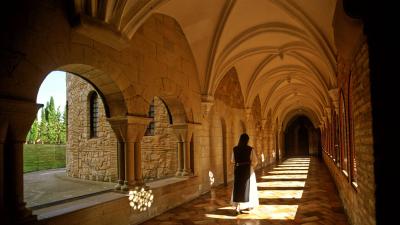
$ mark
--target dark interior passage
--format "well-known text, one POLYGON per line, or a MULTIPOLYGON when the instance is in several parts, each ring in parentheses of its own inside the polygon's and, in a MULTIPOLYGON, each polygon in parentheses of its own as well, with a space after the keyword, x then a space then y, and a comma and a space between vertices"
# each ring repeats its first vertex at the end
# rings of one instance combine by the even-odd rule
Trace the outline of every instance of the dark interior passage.
POLYGON ((289 122, 284 134, 285 134, 285 148, 287 156, 299 156, 312 155, 317 154, 319 139, 318 130, 314 128, 312 123, 307 117, 303 116, 295 117, 289 122))

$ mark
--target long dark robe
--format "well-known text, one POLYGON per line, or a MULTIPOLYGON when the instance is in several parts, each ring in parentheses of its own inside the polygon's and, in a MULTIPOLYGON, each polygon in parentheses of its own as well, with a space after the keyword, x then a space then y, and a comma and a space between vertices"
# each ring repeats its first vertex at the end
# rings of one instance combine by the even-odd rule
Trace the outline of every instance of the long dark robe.
POLYGON ((233 148, 235 162, 234 171, 234 180, 233 193, 233 197, 232 202, 249 202, 250 181, 251 155, 252 148, 249 146, 245 146, 241 147, 237 146, 233 148))

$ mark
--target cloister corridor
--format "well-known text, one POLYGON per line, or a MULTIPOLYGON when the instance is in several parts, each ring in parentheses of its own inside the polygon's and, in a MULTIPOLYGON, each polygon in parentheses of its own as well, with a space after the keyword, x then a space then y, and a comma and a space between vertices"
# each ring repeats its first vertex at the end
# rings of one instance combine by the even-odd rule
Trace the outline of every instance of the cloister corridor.
MULTIPOLYGON (((386 225, 398 220, 398 208, 390 205, 400 202, 396 182, 398 175, 398 111, 395 106, 399 88, 398 77, 398 45, 396 1, 389 3, 375 0, 68 0, 3 0, 0 13, 0 223, 7 225, 42 225, 235 224, 314 224, 386 225), (261 205, 250 212, 236 216, 229 204, 234 169, 231 165, 232 152, 244 132, 248 135, 257 163, 256 170, 261 205), (63 148, 60 166, 56 170, 27 174, 24 161, 28 158, 24 149, 28 144, 33 146, 53 144, 63 148), (57 87, 48 95, 55 96, 57 91, 63 92, 62 115, 50 100, 48 104, 38 100, 41 86, 51 73, 63 75, 63 89, 57 87)), ((38 164, 48 157, 35 151, 38 164)))
POLYGON ((292 157, 276 165, 262 169, 256 172, 260 206, 250 211, 246 211, 242 214, 236 215, 233 207, 230 206, 230 199, 232 188, 232 184, 216 187, 209 193, 174 209, 168 211, 142 224, 143 225, 188 225, 201 224, 224 225, 234 224, 247 225, 342 225, 348 225, 347 217, 344 212, 343 206, 338 195, 335 185, 326 167, 319 158, 313 157, 292 157))

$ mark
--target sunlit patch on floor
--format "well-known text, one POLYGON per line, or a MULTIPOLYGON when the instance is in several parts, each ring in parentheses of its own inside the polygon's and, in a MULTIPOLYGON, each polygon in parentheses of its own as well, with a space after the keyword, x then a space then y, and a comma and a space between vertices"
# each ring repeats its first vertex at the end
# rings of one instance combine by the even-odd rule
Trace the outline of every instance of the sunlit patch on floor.
MULTIPOLYGON (((267 219, 274 220, 294 220, 298 207, 298 205, 260 205, 258 206, 252 210, 236 216, 231 215, 227 213, 225 214, 205 214, 205 216, 209 218, 220 219, 254 219, 263 220, 267 219)), ((225 206, 224 209, 226 208, 225 206)))
POLYGON ((278 166, 283 167, 296 167, 294 166, 301 167, 309 167, 309 164, 281 164, 278 166))
POLYGON ((294 158, 290 158, 286 160, 310 160, 310 158, 308 157, 296 157, 294 158))
POLYGON ((305 182, 303 181, 268 181, 266 182, 258 182, 257 185, 259 187, 294 187, 303 187, 305 186, 305 182))
POLYGON ((273 171, 267 172, 270 174, 307 174, 308 172, 308 170, 280 170, 278 171, 273 171))
POLYGON ((277 167, 272 170, 308 170, 309 168, 310 167, 306 167, 302 166, 304 167, 292 166, 294 167, 279 167, 281 168, 277 167))
POLYGON ((259 190, 258 192, 260 200, 261 199, 299 199, 302 197, 303 191, 304 190, 259 190))
POLYGON ((285 163, 310 163, 310 160, 287 160, 285 161, 283 162, 285 163))
POLYGON ((300 167, 309 167, 309 164, 281 164, 277 166, 282 167, 295 167, 293 166, 300 167))
POLYGON ((299 174, 294 174, 290 175, 271 175, 263 176, 260 178, 265 179, 307 179, 307 175, 299 174))

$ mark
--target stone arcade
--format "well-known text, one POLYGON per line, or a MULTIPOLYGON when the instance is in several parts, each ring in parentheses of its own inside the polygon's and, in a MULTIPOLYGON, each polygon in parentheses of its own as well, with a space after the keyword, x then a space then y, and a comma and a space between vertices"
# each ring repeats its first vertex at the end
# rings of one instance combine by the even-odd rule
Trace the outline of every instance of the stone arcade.
MULTIPOLYGON (((78 0, 72 1, 52 0, 34 1, 14 0, 3 4, 1 8, 0 89, 0 222, 7 224, 138 224, 211 191, 217 186, 231 183, 233 170, 229 165, 232 149, 242 132, 247 132, 260 160, 257 168, 261 170, 294 155, 319 156, 332 176, 350 224, 359 225, 389 224, 388 221, 398 221, 394 209, 387 206, 396 193, 389 175, 396 160, 390 153, 396 141, 387 130, 396 122, 392 106, 386 103, 395 96, 395 60, 390 53, 396 52, 392 32, 391 6, 377 1, 335 0, 280 1, 266 0, 155 0, 132 1, 118 0, 78 0), (68 98, 76 102, 69 102, 69 119, 67 163, 68 175, 82 179, 115 182, 115 197, 83 207, 68 211, 68 206, 44 219, 25 206, 23 194, 23 142, 40 106, 35 101, 41 82, 53 70, 70 72, 68 98), (127 190, 151 187, 154 200, 152 207, 144 212, 133 211, 129 205, 127 190), (97 112, 87 106, 90 101, 96 102, 97 112), (92 84, 80 83, 78 76, 92 84), (210 173, 216 181, 210 186, 210 173)), ((337 196, 334 187, 328 195, 337 196)))

